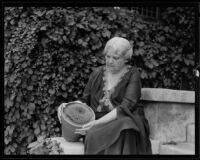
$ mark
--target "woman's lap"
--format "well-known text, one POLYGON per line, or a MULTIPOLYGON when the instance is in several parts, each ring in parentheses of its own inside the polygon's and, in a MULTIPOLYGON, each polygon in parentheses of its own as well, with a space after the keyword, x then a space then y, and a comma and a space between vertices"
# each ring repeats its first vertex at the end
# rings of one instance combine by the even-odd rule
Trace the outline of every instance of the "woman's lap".
POLYGON ((85 153, 88 154, 102 154, 100 153, 107 154, 135 154, 137 153, 136 148, 136 144, 139 134, 138 129, 136 125, 131 119, 131 118, 127 116, 120 119, 115 120, 109 123, 91 128, 90 130, 87 134, 85 138, 85 153))

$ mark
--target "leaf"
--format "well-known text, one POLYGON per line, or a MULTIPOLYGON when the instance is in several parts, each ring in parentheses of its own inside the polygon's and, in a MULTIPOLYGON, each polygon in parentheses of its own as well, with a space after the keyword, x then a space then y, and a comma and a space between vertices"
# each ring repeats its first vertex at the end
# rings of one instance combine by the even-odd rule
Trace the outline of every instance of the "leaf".
POLYGON ((148 78, 148 75, 147 74, 143 69, 141 73, 141 78, 143 79, 148 78))
POLYGON ((62 89, 62 90, 66 91, 66 85, 64 84, 63 83, 61 87, 62 89))
POLYGON ((42 123, 40 127, 42 128, 40 129, 44 131, 46 128, 47 127, 43 124, 42 123))
POLYGON ((35 135, 38 135, 40 132, 40 128, 38 126, 34 131, 35 135))
POLYGON ((70 26, 72 26, 76 23, 74 21, 70 21, 68 24, 70 26))
POLYGON ((13 73, 10 77, 10 82, 13 83, 16 77, 15 73, 14 75, 13 73))
POLYGON ((144 45, 144 42, 139 42, 138 46, 139 45, 141 47, 145 46, 144 45))
POLYGON ((81 24, 77 24, 76 26, 79 28, 83 29, 85 27, 81 24))
POLYGON ((146 25, 137 23, 136 26, 137 28, 142 29, 145 27, 145 26, 146 25))
POLYGON ((72 78, 70 77, 69 76, 66 80, 66 84, 70 84, 68 83, 72 82, 72 78))
POLYGON ((37 147, 40 143, 37 141, 31 143, 26 147, 29 148, 33 148, 37 147))
POLYGON ((67 41, 67 38, 64 34, 63 39, 65 41, 67 41))
POLYGON ((9 107, 13 106, 13 101, 11 101, 8 97, 5 101, 5 106, 7 106, 7 108, 11 108, 9 107))
POLYGON ((28 86, 27 90, 28 89, 30 91, 34 90, 33 89, 33 86, 28 86))
POLYGON ((35 104, 33 103, 29 103, 28 108, 33 111, 34 109, 35 111, 35 104))
POLYGON ((39 29, 42 31, 43 31, 47 30, 47 26, 43 26, 39 29))
POLYGON ((107 37, 110 38, 111 32, 107 30, 102 32, 103 37, 107 37))
POLYGON ((26 88, 27 87, 27 83, 25 82, 23 82, 22 87, 22 88, 26 88))
POLYGON ((25 61, 22 65, 22 68, 26 68, 27 67, 27 63, 25 61))
POLYGON ((46 12, 38 11, 34 11, 33 13, 40 17, 46 12))
POLYGON ((97 25, 95 24, 91 24, 90 27, 94 29, 98 28, 97 27, 97 25))
POLYGON ((8 145, 9 141, 8 138, 5 137, 4 140, 5 145, 8 145))
POLYGON ((48 91, 51 95, 55 94, 55 89, 49 89, 48 91))
POLYGON ((68 94, 66 92, 64 94, 60 94, 65 98, 67 98, 68 94))
POLYGON ((167 47, 163 46, 159 49, 161 49, 161 51, 167 51, 169 49, 167 47))
POLYGON ((13 125, 11 128, 10 127, 8 131, 9 135, 11 135, 13 134, 13 131, 15 127, 13 125))
POLYGON ((32 75, 31 78, 32 81, 36 81, 37 80, 37 76, 36 75, 32 75))
POLYGON ((22 98, 21 94, 20 96, 19 94, 16 99, 18 101, 16 102, 21 102, 22 98))
POLYGON ((135 51, 135 55, 138 55, 136 56, 140 55, 144 55, 145 52, 144 49, 141 48, 135 51))

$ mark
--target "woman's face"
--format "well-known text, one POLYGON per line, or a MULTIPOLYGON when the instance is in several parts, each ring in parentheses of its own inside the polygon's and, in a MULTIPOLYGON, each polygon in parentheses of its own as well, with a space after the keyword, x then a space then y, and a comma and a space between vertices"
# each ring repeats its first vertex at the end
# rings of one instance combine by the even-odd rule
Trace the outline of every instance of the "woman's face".
POLYGON ((109 53, 108 51, 105 57, 106 61, 106 66, 108 70, 114 73, 115 72, 117 72, 124 68, 126 61, 125 57, 120 54, 119 54, 114 51, 110 51, 109 53))

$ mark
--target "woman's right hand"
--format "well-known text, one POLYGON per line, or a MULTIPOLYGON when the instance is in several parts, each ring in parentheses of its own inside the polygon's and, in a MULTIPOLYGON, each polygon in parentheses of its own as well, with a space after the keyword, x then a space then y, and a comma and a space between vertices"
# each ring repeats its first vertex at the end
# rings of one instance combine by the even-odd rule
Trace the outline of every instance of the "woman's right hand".
POLYGON ((58 108, 57 115, 60 122, 61 124, 61 114, 62 108, 68 103, 62 103, 58 108))

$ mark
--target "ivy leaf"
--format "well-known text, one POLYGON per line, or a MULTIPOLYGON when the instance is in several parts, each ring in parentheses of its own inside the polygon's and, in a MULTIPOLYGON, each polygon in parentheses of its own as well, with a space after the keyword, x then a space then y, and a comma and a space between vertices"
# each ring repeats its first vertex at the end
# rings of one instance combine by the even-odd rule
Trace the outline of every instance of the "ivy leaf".
POLYGON ((33 111, 34 109, 35 111, 35 104, 33 103, 29 103, 28 108, 33 111))
POLYGON ((163 46, 159 49, 161 49, 161 51, 167 51, 169 49, 165 46, 163 46))
POLYGON ((11 108, 9 107, 13 106, 13 101, 11 101, 11 100, 7 98, 5 101, 5 106, 7 106, 7 108, 11 108))
POLYGON ((62 90, 66 91, 66 85, 64 84, 63 83, 61 87, 62 89, 62 90))
POLYGON ((187 74, 188 72, 188 68, 184 67, 182 69, 181 67, 181 72, 182 72, 187 74))
POLYGON ((14 75, 13 73, 10 77, 10 82, 13 83, 16 77, 15 73, 14 75))
POLYGON ((70 84, 68 83, 72 82, 72 78, 70 77, 69 76, 66 80, 66 84, 70 84))
POLYGON ((47 30, 47 26, 43 26, 39 29, 42 31, 43 31, 47 30))
POLYGON ((144 55, 145 52, 143 48, 141 48, 137 50, 136 49, 135 54, 136 56, 141 55, 141 56, 144 55))
POLYGON ((33 13, 40 17, 46 12, 38 11, 34 11, 33 13))
POLYGON ((69 97, 67 96, 69 95, 65 92, 66 93, 60 94, 65 98, 69 97))
POLYGON ((41 132, 40 131, 39 125, 34 131, 35 135, 37 135, 41 132))
POLYGON ((7 139, 5 136, 4 141, 5 145, 8 145, 9 143, 8 137, 7 139))
POLYGON ((49 89, 48 91, 51 95, 55 94, 55 89, 49 89))
POLYGON ((91 24, 90 27, 94 29, 98 28, 97 27, 97 25, 95 24, 91 24))
POLYGON ((194 61, 189 59, 184 58, 184 61, 187 66, 191 64, 192 65, 194 65, 194 61))
POLYGON ((102 32, 103 37, 107 37, 110 38, 111 32, 107 30, 102 32))
POLYGON ((36 75, 32 75, 31 78, 31 79, 33 82, 37 80, 37 76, 36 75))
POLYGON ((139 45, 141 47, 145 46, 144 45, 144 42, 139 42, 138 46, 139 45))
POLYGON ((148 78, 148 75, 147 74, 143 69, 141 73, 141 78, 143 79, 148 78))
POLYGON ((22 68, 26 68, 27 67, 27 63, 25 61, 22 65, 22 68))
POLYGON ((79 28, 84 29, 84 26, 81 24, 80 24, 75 25, 79 28))
POLYGON ((27 90, 28 89, 30 91, 34 90, 33 89, 33 86, 28 86, 27 90))

